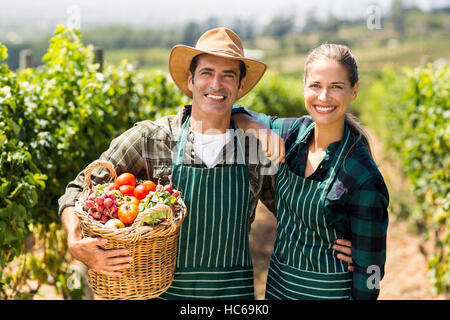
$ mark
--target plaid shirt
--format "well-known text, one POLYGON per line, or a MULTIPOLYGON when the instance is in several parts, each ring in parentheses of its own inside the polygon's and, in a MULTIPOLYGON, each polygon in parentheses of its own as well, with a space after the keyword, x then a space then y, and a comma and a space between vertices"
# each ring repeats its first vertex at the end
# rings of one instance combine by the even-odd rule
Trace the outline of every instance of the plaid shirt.
MULTIPOLYGON (((100 155, 100 160, 108 161, 112 163, 118 175, 124 172, 132 172, 139 180, 156 179, 161 178, 162 185, 168 183, 168 177, 172 172, 172 159, 178 139, 180 129, 184 121, 191 111, 191 106, 185 106, 178 114, 164 117, 156 121, 149 120, 138 122, 131 128, 112 141, 108 149, 100 155)), ((267 158, 262 161, 255 161, 255 150, 260 157, 262 154, 259 143, 253 136, 247 135, 243 136, 238 133, 243 130, 235 130, 235 138, 244 141, 245 159, 249 169, 250 191, 250 224, 254 221, 256 205, 260 197, 265 199, 274 195, 271 191, 274 173, 273 166, 267 158), (257 150, 248 146, 258 146, 257 150)), ((65 194, 59 198, 59 215, 66 207, 73 206, 81 194, 85 178, 83 172, 80 172, 77 177, 66 186, 65 194)), ((213 167, 227 166, 242 162, 238 155, 235 139, 231 139, 215 162, 213 167)), ((192 166, 206 168, 206 166, 194 151, 193 143, 194 136, 191 131, 188 137, 183 163, 192 166)), ((96 168, 91 176, 94 184, 103 184, 109 180, 109 171, 105 168, 96 168)))
MULTIPOLYGON (((345 160, 342 167, 337 173, 336 178, 330 187, 325 200, 325 214, 327 224, 341 234, 342 238, 352 240, 352 256, 354 267, 351 299, 376 299, 379 294, 379 286, 374 288, 376 275, 380 275, 379 280, 384 276, 384 268, 386 256, 386 241, 388 222, 388 213, 387 209, 389 201, 388 191, 383 178, 376 165, 373 161, 361 139, 345 160)), ((274 131, 285 140, 286 155, 297 138, 313 121, 309 115, 299 118, 280 118, 257 113, 235 105, 233 112, 245 112, 274 131), (298 122, 300 126, 292 126, 298 122)), ((313 131, 301 141, 299 149, 291 158, 285 160, 291 171, 300 176, 304 176, 309 142, 314 135, 313 131)), ((307 178, 323 182, 329 169, 333 156, 338 150, 340 141, 330 144, 327 149, 325 157, 315 172, 307 178)), ((268 196, 264 202, 269 201, 268 206, 272 206, 272 199, 276 198, 268 196)), ((351 135, 351 146, 356 138, 351 135)), ((344 130, 349 130, 347 124, 344 130)))

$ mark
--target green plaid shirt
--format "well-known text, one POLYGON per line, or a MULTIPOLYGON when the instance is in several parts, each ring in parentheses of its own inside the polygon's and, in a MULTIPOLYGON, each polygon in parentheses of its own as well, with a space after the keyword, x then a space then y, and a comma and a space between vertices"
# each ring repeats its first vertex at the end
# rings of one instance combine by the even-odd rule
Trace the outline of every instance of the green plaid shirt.
MULTIPOLYGON (((326 196, 325 207, 326 222, 346 239, 352 240, 352 256, 354 267, 351 299, 377 299, 380 290, 375 287, 375 270, 380 272, 380 281, 384 275, 384 268, 386 256, 386 241, 388 222, 388 209, 389 197, 387 187, 381 174, 369 154, 361 139, 344 162, 326 196)), ((255 113, 236 104, 233 109, 233 113, 244 112, 250 115, 255 119, 269 127, 285 140, 286 155, 297 138, 313 121, 309 115, 299 118, 281 118, 255 113)), ((303 140, 297 152, 286 162, 291 171, 300 176, 304 176, 309 141, 314 135, 313 131, 303 140)), ((325 157, 318 168, 309 178, 323 182, 330 167, 331 161, 339 146, 339 141, 328 146, 325 157)), ((274 196, 266 196, 263 202, 269 201, 268 206, 272 206, 274 196)), ((355 137, 351 134, 352 140, 349 144, 353 144, 355 137)), ((344 130, 349 130, 347 124, 344 130)))
MULTIPOLYGON (((118 175, 124 172, 131 172, 139 179, 145 180, 161 178, 162 185, 168 183, 168 177, 172 172, 172 159, 177 142, 180 128, 191 110, 191 106, 185 106, 178 114, 164 117, 156 121, 149 120, 138 122, 131 128, 112 141, 108 149, 102 153, 99 159, 112 163, 118 175)), ((259 155, 262 154, 258 141, 252 136, 239 134, 243 130, 235 130, 236 136, 224 148, 221 155, 217 159, 213 166, 218 167, 242 163, 242 159, 238 159, 236 138, 244 141, 245 159, 249 169, 250 189, 250 225, 254 220, 256 207, 259 198, 267 199, 273 195, 272 188, 273 176, 276 172, 268 159, 261 161, 255 161, 255 149, 248 146, 258 146, 259 155)), ((66 207, 73 206, 81 194, 85 178, 83 172, 80 172, 77 177, 66 186, 65 194, 59 198, 59 215, 66 207)), ((206 166, 194 151, 193 143, 194 135, 190 132, 186 146, 184 161, 187 165, 206 168, 206 166)), ((91 176, 94 184, 106 183, 109 179, 109 171, 105 168, 96 168, 91 176)))

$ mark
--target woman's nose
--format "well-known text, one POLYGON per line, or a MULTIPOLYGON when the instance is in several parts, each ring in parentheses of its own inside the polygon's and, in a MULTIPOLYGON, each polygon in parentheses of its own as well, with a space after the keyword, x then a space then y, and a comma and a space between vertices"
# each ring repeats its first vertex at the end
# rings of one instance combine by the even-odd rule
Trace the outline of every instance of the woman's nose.
POLYGON ((321 100, 326 101, 328 96, 328 91, 325 87, 324 89, 322 89, 318 97, 321 100))

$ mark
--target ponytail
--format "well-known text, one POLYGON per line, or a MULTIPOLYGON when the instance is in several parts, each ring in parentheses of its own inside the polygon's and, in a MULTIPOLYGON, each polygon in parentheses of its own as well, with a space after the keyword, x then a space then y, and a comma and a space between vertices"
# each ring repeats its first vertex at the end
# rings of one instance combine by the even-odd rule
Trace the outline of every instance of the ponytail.
POLYGON ((354 142, 349 148, 347 153, 344 158, 344 164, 345 160, 351 153, 361 139, 367 150, 371 158, 375 161, 370 142, 370 137, 369 135, 356 116, 348 112, 345 115, 345 120, 349 128, 351 134, 354 138, 354 142))

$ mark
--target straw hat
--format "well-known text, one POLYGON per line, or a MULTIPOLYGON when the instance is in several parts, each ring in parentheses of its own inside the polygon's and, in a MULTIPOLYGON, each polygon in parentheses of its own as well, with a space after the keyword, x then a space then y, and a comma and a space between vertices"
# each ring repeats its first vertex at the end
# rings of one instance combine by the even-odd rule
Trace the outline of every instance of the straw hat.
POLYGON ((175 84, 188 96, 192 99, 192 93, 188 88, 188 79, 190 63, 195 56, 204 53, 226 58, 243 61, 247 68, 245 85, 238 99, 242 97, 250 91, 259 81, 267 68, 265 64, 259 61, 251 59, 245 57, 243 47, 240 38, 234 32, 226 28, 222 27, 209 30, 202 35, 197 42, 195 48, 183 45, 176 45, 171 51, 169 59, 169 71, 175 84))

